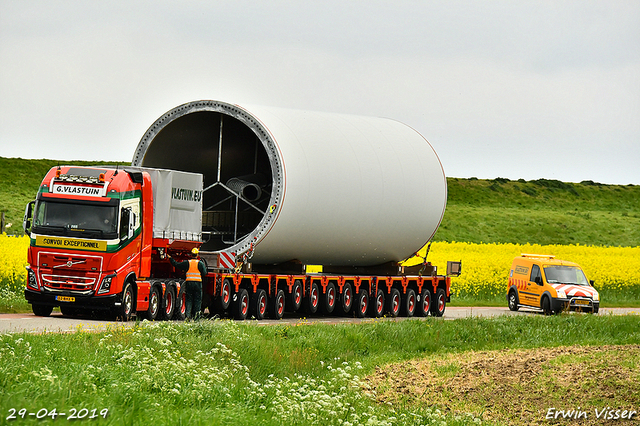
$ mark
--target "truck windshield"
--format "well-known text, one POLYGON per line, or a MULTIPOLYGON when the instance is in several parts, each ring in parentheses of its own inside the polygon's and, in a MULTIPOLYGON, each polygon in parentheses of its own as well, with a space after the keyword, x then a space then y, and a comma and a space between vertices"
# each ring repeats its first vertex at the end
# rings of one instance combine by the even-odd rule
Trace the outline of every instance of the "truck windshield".
POLYGON ((117 222, 118 200, 112 200, 108 202, 89 202, 54 200, 48 200, 40 198, 36 203, 33 222, 33 232, 48 235, 62 235, 101 239, 117 239, 117 222))
POLYGON ((557 283, 579 285, 584 285, 588 287, 589 283, 583 271, 579 267, 560 265, 554 265, 550 266, 545 266, 544 269, 545 275, 548 283, 553 284, 557 283))

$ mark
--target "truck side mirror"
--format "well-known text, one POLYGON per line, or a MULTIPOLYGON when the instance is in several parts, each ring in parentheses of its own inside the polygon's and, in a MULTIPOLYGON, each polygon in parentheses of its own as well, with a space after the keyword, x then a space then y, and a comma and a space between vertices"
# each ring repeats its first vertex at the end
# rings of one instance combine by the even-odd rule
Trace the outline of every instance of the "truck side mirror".
POLYGON ((35 203, 35 201, 30 201, 26 206, 23 221, 23 229, 25 233, 25 234, 29 234, 31 230, 31 222, 33 210, 33 207, 35 203))

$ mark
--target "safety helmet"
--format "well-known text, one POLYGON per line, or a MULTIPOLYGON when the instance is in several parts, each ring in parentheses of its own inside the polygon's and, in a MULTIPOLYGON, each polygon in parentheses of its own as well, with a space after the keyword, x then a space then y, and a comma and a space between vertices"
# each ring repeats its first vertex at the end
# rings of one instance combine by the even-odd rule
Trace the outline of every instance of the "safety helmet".
POLYGON ((195 247, 191 250, 191 253, 195 256, 197 256, 199 253, 199 249, 195 247))

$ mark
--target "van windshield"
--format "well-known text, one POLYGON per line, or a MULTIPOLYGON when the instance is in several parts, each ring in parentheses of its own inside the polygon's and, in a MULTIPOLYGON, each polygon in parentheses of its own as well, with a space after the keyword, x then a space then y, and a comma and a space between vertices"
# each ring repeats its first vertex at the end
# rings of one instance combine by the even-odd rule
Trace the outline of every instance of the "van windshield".
POLYGON ((108 202, 89 202, 54 200, 41 199, 37 199, 33 219, 33 232, 46 235, 74 236, 101 239, 117 239, 118 200, 114 199, 108 202))
POLYGON ((555 284, 559 283, 564 284, 583 285, 588 286, 590 285, 583 271, 579 267, 562 265, 551 265, 544 267, 544 270, 547 282, 551 284, 555 284))

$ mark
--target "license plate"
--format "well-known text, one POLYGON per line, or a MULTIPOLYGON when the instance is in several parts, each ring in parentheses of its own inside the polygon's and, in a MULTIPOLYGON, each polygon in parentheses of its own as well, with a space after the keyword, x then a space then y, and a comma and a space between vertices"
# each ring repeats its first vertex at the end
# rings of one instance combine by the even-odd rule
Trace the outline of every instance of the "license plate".
POLYGON ((576 299, 575 304, 580 305, 588 305, 591 303, 587 300, 577 300, 576 299))
POLYGON ((58 301, 69 302, 75 302, 75 297, 61 296, 56 296, 56 300, 58 301))

